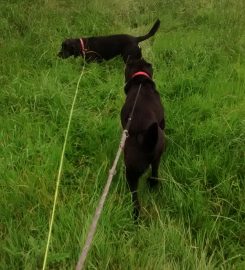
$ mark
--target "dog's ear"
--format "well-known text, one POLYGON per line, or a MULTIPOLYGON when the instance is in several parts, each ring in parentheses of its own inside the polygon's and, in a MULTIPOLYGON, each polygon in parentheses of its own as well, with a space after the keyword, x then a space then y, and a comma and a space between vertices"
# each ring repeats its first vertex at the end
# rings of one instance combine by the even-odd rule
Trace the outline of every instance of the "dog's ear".
POLYGON ((129 60, 126 62, 124 73, 125 73, 125 82, 127 82, 130 78, 132 76, 129 76, 133 73, 135 66, 135 60, 131 59, 127 59, 129 60))
POLYGON ((142 57, 140 62, 142 63, 140 64, 149 68, 150 68, 153 66, 142 57))
POLYGON ((150 71, 151 77, 153 74, 153 69, 152 65, 148 63, 148 68, 150 71))
POLYGON ((146 68, 148 72, 152 77, 153 73, 153 69, 152 64, 151 64, 142 58, 142 59, 144 62, 144 64, 143 64, 146 68))

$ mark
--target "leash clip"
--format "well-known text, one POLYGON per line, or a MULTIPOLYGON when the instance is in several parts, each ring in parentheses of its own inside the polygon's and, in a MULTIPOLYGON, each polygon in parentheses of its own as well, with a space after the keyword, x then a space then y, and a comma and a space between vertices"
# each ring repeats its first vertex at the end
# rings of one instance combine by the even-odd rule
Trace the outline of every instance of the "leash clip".
POLYGON ((109 175, 113 176, 116 175, 116 170, 110 169, 109 174, 109 175))

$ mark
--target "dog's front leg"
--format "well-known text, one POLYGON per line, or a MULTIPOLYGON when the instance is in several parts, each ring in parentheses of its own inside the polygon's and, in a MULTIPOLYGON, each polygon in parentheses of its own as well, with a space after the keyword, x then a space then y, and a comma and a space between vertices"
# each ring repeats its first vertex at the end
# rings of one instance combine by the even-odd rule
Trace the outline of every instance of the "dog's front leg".
POLYGON ((134 207, 133 214, 134 219, 137 220, 139 216, 140 206, 140 204, 138 198, 137 191, 138 183, 140 175, 141 174, 127 168, 126 169, 126 176, 129 187, 132 194, 132 199, 134 207))

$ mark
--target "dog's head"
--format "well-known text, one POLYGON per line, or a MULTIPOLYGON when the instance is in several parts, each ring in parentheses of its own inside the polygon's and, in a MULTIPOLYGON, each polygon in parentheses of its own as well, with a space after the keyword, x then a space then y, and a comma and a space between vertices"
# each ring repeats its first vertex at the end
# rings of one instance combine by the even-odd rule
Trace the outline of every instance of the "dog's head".
POLYGON ((76 57, 80 55, 80 44, 79 39, 66 39, 63 43, 62 41, 61 49, 59 53, 58 52, 58 56, 64 59, 69 57, 72 56, 76 57))
POLYGON ((126 63, 133 60, 137 60, 142 58, 142 54, 141 49, 138 45, 133 45, 135 46, 130 46, 126 49, 124 54, 123 55, 123 59, 125 63, 126 63))
POLYGON ((135 60, 130 60, 126 63, 125 72, 125 81, 128 82, 136 72, 140 72, 139 71, 147 73, 149 76, 151 78, 153 74, 153 69, 151 64, 146 61, 142 58, 141 59, 135 60))

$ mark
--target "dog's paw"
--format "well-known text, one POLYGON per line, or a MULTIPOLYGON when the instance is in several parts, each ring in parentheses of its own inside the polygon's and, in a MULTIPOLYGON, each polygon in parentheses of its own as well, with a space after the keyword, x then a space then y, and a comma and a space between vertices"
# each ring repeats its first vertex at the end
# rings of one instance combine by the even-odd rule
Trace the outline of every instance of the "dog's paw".
POLYGON ((159 182, 156 178, 150 177, 148 177, 147 182, 149 187, 151 188, 155 188, 159 183, 159 182))

